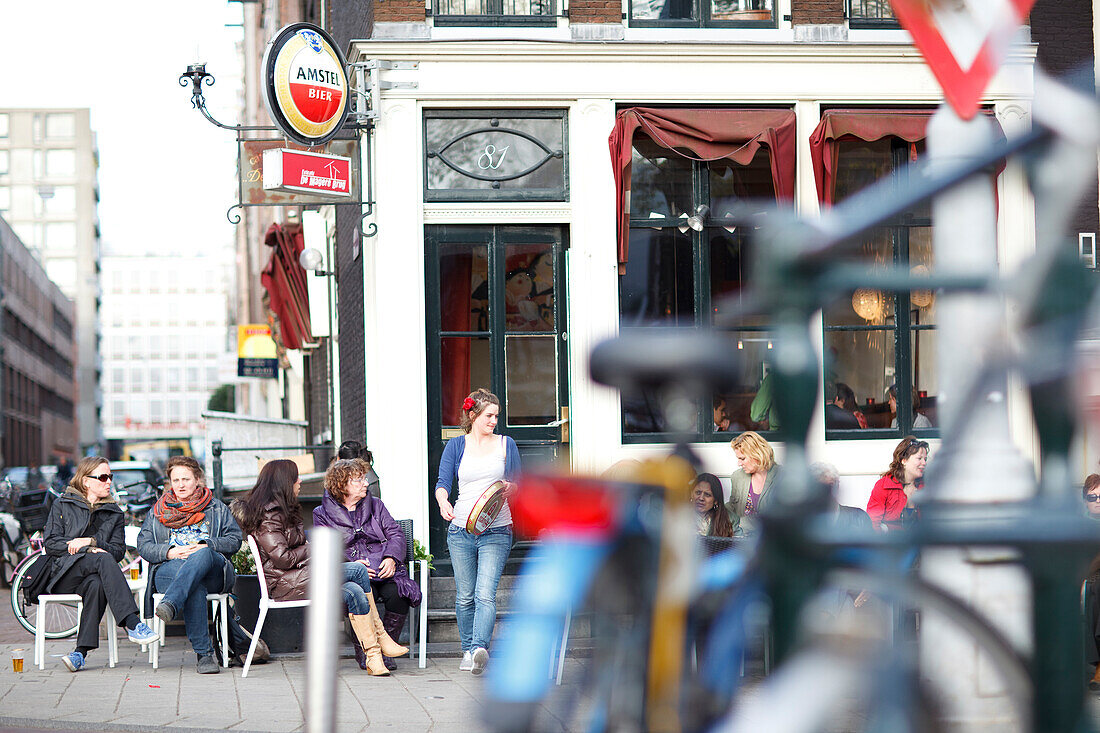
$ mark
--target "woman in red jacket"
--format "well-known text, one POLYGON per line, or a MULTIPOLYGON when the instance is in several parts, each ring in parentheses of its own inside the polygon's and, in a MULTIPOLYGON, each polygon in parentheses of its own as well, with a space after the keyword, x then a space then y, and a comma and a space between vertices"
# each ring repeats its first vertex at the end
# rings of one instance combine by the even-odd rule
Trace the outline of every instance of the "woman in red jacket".
POLYGON ((881 531, 900 528, 909 515, 916 511, 908 505, 914 492, 923 486, 923 477, 928 455, 928 443, 907 435, 897 446, 893 453, 893 459, 888 470, 873 487, 867 506, 867 512, 875 529, 881 531))

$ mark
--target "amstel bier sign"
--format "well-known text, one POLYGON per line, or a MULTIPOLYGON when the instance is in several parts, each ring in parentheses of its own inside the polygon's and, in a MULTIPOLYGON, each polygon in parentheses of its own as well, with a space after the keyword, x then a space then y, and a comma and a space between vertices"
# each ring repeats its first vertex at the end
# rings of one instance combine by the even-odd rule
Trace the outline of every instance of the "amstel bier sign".
POLYGON ((332 39, 324 30, 308 23, 295 23, 285 27, 268 43, 263 60, 265 99, 267 108, 276 126, 290 139, 311 147, 322 145, 332 139, 340 129, 348 114, 348 84, 345 72, 345 60, 332 39))

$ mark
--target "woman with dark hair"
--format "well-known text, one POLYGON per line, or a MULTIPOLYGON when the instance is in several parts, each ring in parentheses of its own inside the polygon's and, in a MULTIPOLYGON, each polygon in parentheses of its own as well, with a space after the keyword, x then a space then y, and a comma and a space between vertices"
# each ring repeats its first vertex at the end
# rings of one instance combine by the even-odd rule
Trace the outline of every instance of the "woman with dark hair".
POLYGON ((99 625, 108 604, 119 625, 126 627, 129 640, 142 644, 155 643, 160 638, 139 618, 137 605, 119 564, 125 552, 124 514, 111 495, 112 474, 105 458, 94 456, 81 459, 64 494, 52 505, 44 530, 46 554, 52 558, 50 580, 44 593, 77 593, 83 601, 75 650, 61 659, 71 673, 84 669, 88 653, 99 645, 99 625))
POLYGON ((875 529, 883 532, 900 528, 917 516, 917 510, 909 505, 912 495, 923 486, 923 475, 927 463, 929 443, 907 435, 895 448, 890 466, 873 487, 867 506, 867 512, 875 529))
MULTIPOLYGON (((255 539, 271 597, 275 600, 296 600, 305 598, 309 575, 309 549, 298 499, 301 485, 297 466, 292 460, 278 459, 264 465, 253 488, 235 504, 235 508, 243 529, 255 539)), ((384 676, 390 674, 382 659, 383 654, 394 656, 408 653, 408 649, 399 645, 384 631, 377 633, 381 624, 370 598, 370 579, 367 566, 357 562, 344 563, 343 597, 357 641, 353 642, 357 664, 373 676, 384 676)))
POLYGON ((456 617, 463 654, 459 669, 481 675, 489 659, 488 649, 496 618, 495 596, 501 575, 512 545, 512 520, 506 499, 490 523, 478 533, 469 531, 471 513, 475 513, 475 525, 482 500, 496 488, 505 498, 515 490, 514 480, 520 470, 519 450, 512 438, 495 434, 500 407, 499 397, 482 388, 471 393, 463 402, 460 422, 465 434, 450 439, 441 457, 435 494, 442 518, 449 522, 447 539, 456 585, 456 617), (450 499, 451 489, 456 483, 458 490, 457 501, 452 505, 450 499))
MULTIPOLYGON (((367 599, 371 606, 374 627, 380 639, 399 636, 410 607, 421 602, 420 587, 410 578, 406 565, 406 537, 381 501, 367 493, 368 465, 361 459, 337 459, 325 474, 325 494, 320 505, 312 512, 315 526, 331 527, 340 531, 345 542, 345 559, 350 563, 366 569, 367 577, 367 599), (384 616, 379 618, 373 595, 384 605, 384 616)), ((383 664, 390 669, 397 668, 393 658, 409 651, 394 652, 383 645, 383 664)))
POLYGON ((150 608, 154 590, 164 595, 153 612, 166 624, 182 613, 189 642, 197 656, 197 673, 212 674, 221 671, 208 630, 207 593, 227 593, 233 588, 236 574, 230 558, 240 547, 242 539, 241 531, 229 508, 215 497, 205 484, 201 467, 193 457, 174 456, 167 463, 169 485, 146 517, 137 540, 138 553, 151 565, 146 593, 146 607, 150 608))
POLYGON ((698 534, 702 536, 721 537, 733 537, 733 527, 724 503, 724 497, 722 485, 717 476, 709 473, 699 473, 694 482, 691 497, 697 516, 697 526, 698 534))
POLYGON ((855 394, 851 387, 839 381, 836 385, 837 404, 844 410, 852 414, 856 419, 861 429, 867 429, 868 425, 865 415, 859 408, 855 394))
POLYGON ((376 499, 380 499, 380 479, 373 467, 373 454, 365 445, 353 440, 349 440, 342 443, 339 447, 336 459, 362 459, 368 466, 367 477, 369 493, 376 499))

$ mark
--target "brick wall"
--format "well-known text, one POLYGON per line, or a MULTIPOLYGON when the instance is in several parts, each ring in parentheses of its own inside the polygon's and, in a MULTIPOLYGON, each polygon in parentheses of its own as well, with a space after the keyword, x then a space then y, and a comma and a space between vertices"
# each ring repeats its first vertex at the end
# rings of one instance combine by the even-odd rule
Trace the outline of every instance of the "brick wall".
POLYGON ((792 24, 797 25, 841 24, 845 22, 844 14, 844 0, 792 0, 792 9, 791 16, 792 24))
POLYGON ((389 22, 425 22, 426 17, 424 0, 375 0, 374 7, 374 22, 378 23, 389 22))
POLYGON ((622 3, 618 0, 569 0, 569 22, 582 24, 605 23, 622 23, 622 3))
POLYGON ((351 40, 369 38, 373 29, 374 17, 374 2, 333 2, 327 0, 327 7, 328 29, 340 49, 347 55, 351 40))
POLYGON ((337 237, 336 257, 339 299, 338 304, 339 330, 339 360, 341 395, 340 426, 343 439, 363 439, 366 433, 364 384, 365 380, 365 347, 366 335, 364 331, 362 256, 358 255, 360 214, 355 206, 338 206, 336 215, 337 237))
MULTIPOLYGON (((1094 67, 1091 62, 1094 54, 1093 33, 1092 0, 1038 0, 1031 11, 1031 36, 1033 41, 1038 44, 1037 55, 1039 65, 1051 74, 1059 76, 1086 64, 1084 85, 1095 89, 1094 67)), ((1097 186, 1093 186, 1078 209, 1070 232, 1075 242, 1077 232, 1098 232, 1100 228, 1100 211, 1097 186)))

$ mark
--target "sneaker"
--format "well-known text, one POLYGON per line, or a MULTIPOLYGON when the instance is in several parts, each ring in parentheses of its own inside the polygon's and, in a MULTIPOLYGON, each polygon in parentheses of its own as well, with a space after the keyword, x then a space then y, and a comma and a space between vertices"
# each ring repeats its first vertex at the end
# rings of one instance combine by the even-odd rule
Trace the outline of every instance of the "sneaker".
POLYGON ((479 647, 473 651, 472 658, 472 664, 471 671, 473 675, 481 675, 484 671, 488 661, 489 661, 489 655, 486 649, 479 647))
POLYGON ((159 640, 159 635, 155 632, 144 622, 139 622, 135 627, 127 632, 129 640, 136 643, 145 645, 159 640))
POLYGON ((465 651, 459 666, 459 671, 471 671, 473 668, 473 659, 471 651, 465 651))
POLYGON ((162 622, 167 623, 173 620, 176 615, 177 611, 176 607, 170 602, 163 600, 156 606, 154 613, 162 622))
POLYGON ((215 655, 212 653, 199 655, 197 661, 197 674, 215 674, 220 672, 220 666, 215 655))
POLYGON ((62 658, 62 663, 67 667, 70 672, 76 672, 84 668, 86 664, 84 655, 77 651, 74 651, 62 658))

